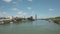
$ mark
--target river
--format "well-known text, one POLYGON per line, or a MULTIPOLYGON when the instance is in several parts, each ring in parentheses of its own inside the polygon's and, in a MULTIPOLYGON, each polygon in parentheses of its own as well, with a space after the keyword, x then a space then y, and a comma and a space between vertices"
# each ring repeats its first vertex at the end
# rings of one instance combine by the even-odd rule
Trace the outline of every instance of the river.
POLYGON ((39 20, 31 22, 18 23, 10 24, 0 25, 0 34, 60 34, 60 25, 56 24, 52 22, 50 22, 43 20, 39 20))

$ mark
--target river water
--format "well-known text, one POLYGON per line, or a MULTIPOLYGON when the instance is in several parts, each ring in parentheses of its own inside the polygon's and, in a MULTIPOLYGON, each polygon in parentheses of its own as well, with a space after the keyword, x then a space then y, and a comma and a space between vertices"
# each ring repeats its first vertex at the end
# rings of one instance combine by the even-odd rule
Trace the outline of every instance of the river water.
POLYGON ((56 24, 52 22, 50 22, 43 20, 36 20, 38 21, 28 22, 18 23, 10 24, 0 25, 0 34, 60 34, 60 25, 56 24))

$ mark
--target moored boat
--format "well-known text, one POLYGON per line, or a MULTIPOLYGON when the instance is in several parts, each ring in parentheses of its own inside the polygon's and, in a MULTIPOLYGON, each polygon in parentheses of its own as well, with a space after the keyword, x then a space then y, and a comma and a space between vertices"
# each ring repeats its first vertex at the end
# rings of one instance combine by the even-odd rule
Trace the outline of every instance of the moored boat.
POLYGON ((0 25, 4 24, 4 23, 1 19, 0 21, 0 25))

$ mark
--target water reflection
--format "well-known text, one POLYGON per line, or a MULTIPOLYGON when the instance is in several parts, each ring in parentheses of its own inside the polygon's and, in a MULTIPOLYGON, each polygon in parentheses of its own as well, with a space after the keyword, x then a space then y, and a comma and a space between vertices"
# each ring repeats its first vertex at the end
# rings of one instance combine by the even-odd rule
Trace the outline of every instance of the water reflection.
POLYGON ((51 22, 49 23, 48 21, 42 20, 36 20, 38 21, 34 21, 24 22, 14 23, 3 25, 5 26, 1 25, 0 26, 0 34, 47 34, 47 33, 50 34, 60 34, 60 25, 55 24, 51 22), (3 32, 4 32, 5 33, 3 33, 3 32))

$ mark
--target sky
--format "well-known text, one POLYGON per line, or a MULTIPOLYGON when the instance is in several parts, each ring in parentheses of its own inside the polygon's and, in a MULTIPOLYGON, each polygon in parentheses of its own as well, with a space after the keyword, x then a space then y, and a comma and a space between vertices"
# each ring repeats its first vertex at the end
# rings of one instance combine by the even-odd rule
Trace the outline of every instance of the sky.
POLYGON ((37 15, 37 17, 40 18, 47 18, 60 16, 60 0, 0 0, 0 17, 1 17, 5 16, 3 17, 8 16, 12 16, 17 17, 15 16, 22 17, 28 17, 33 16, 34 18, 36 13, 37 15))

